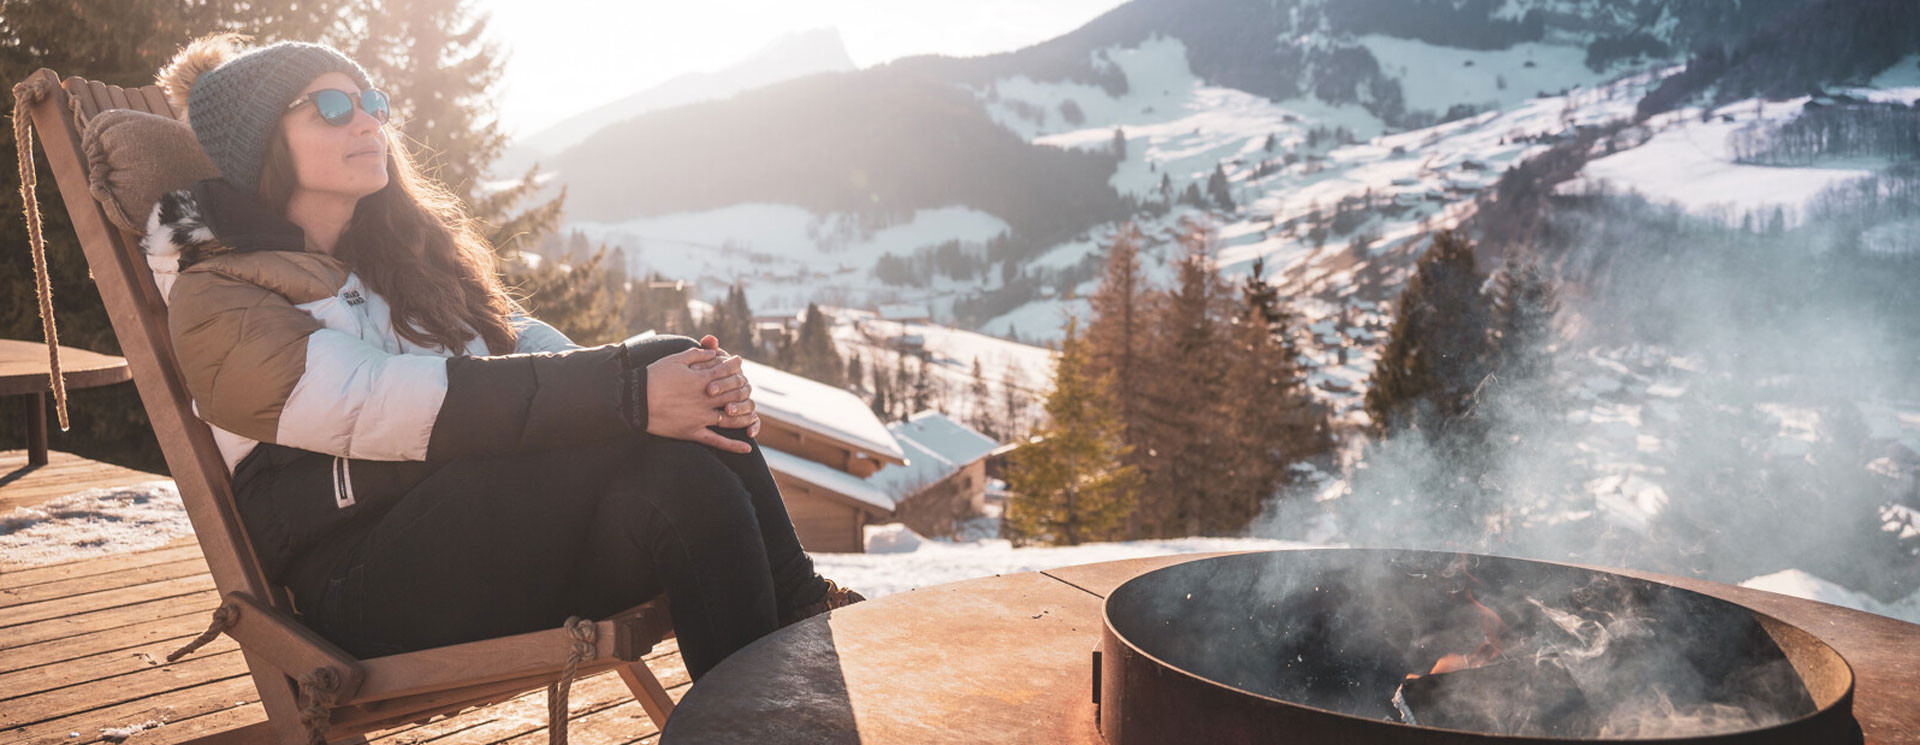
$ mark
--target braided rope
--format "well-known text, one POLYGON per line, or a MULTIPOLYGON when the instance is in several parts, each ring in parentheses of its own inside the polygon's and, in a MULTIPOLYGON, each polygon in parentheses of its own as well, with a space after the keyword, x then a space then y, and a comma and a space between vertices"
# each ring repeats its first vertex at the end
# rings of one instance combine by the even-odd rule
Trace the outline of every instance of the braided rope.
POLYGON ((597 623, 575 616, 568 619, 563 626, 574 638, 566 665, 558 681, 548 686, 549 721, 549 745, 568 745, 567 733, 570 687, 579 663, 594 658, 597 654, 597 623))
POLYGON ((230 601, 224 603, 214 610, 209 628, 193 640, 168 655, 165 660, 170 663, 198 649, 218 637, 220 633, 230 628, 239 620, 240 610, 237 604, 230 601))
POLYGON ((340 675, 334 667, 318 667, 300 676, 297 680, 297 694, 300 721, 308 734, 308 745, 325 745, 325 733, 330 721, 330 716, 340 684, 340 675))
POLYGON ((50 386, 54 394, 59 428, 63 433, 70 429, 66 390, 59 362, 58 340, 52 304, 52 293, 45 254, 42 219, 36 197, 37 186, 36 169, 33 161, 29 110, 32 104, 47 96, 52 86, 47 76, 37 74, 13 86, 13 126, 20 180, 19 186, 35 272, 38 308, 49 350, 50 368, 50 386))

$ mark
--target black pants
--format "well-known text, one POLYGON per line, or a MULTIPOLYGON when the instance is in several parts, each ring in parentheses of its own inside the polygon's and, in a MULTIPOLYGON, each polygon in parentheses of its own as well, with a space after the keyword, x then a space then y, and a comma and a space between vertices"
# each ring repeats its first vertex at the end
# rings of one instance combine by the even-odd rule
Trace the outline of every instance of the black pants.
MULTIPOLYGON (((667 593, 684 662, 696 679, 734 651, 777 628, 780 613, 816 600, 825 589, 798 539, 758 445, 750 454, 728 454, 696 443, 638 434, 592 446, 432 464, 351 461, 356 498, 379 504, 383 467, 403 482, 431 468, 379 514, 343 526, 291 561, 285 575, 307 624, 357 656, 368 657, 559 627, 570 614, 599 619, 667 593)), ((309 458, 282 465, 268 483, 299 480, 287 471, 312 471, 312 481, 323 482, 334 458, 308 452, 309 458)), ((691 340, 668 336, 655 352, 666 354, 691 346, 691 340)), ((744 441, 743 431, 722 432, 744 441)))

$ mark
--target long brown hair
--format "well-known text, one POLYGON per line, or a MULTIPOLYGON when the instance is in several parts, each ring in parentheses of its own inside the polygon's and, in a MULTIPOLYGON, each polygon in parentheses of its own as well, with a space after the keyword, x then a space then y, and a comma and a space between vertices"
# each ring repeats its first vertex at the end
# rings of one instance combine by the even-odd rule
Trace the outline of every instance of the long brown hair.
MULTIPOLYGON (((516 335, 507 318, 524 308, 509 295, 498 274, 494 254, 465 211, 461 202, 441 185, 423 174, 390 128, 380 128, 388 144, 388 184, 379 191, 360 199, 333 252, 390 304, 392 325, 398 334, 416 344, 459 352, 477 331, 491 354, 508 354, 515 348, 516 335)), ((259 183, 259 196, 264 205, 283 215, 298 182, 284 129, 271 136, 259 183)))

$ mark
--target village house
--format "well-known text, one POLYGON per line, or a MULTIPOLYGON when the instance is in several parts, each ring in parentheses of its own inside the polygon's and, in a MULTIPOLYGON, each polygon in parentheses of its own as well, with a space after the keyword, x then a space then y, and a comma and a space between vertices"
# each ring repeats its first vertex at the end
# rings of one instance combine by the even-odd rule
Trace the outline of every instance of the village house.
POLYGON ((748 360, 744 370, 754 389, 753 397, 763 425, 757 438, 779 488, 804 549, 817 552, 863 552, 865 525, 889 521, 894 513, 894 501, 869 478, 887 466, 906 467, 909 458, 900 444, 863 401, 850 392, 748 360))
POLYGON ((983 514, 988 483, 986 460, 1000 444, 939 412, 929 410, 914 415, 907 420, 887 426, 906 454, 910 464, 881 471, 871 478, 891 499, 893 519, 924 536, 947 536, 955 533, 956 522, 983 514))

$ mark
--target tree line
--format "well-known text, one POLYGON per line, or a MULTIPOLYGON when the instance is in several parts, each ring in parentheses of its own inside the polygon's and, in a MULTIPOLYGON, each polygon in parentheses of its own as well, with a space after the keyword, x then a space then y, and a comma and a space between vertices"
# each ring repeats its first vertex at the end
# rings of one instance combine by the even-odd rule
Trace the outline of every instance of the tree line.
POLYGON ((1046 403, 1047 421, 1035 430, 1035 439, 1013 454, 1007 481, 1017 497, 1010 505, 1003 531, 1019 543, 1056 543, 1196 535, 1237 534, 1293 479, 1293 466, 1332 448, 1328 411, 1307 391, 1307 368, 1292 340, 1298 323, 1290 306, 1259 265, 1236 287, 1215 270, 1212 234, 1202 223, 1184 220, 1176 238, 1185 251, 1172 284, 1162 289, 1149 284, 1139 257, 1147 237, 1129 225, 1105 244, 1106 265, 1083 336, 1076 321, 1070 320, 1046 403))

